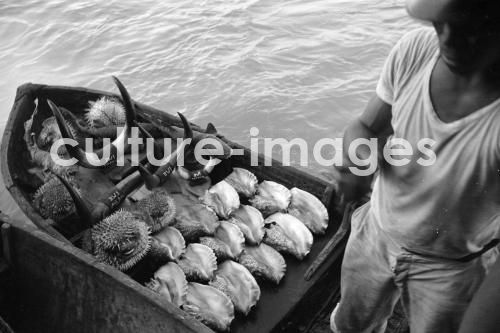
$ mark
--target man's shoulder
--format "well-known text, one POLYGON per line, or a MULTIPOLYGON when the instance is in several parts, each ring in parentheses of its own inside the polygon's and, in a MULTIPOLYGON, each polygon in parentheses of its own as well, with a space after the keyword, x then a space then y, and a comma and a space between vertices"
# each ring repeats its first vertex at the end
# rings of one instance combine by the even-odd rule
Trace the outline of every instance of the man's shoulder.
POLYGON ((422 76, 416 75, 427 67, 431 62, 433 55, 435 55, 439 48, 436 34, 432 28, 424 27, 406 33, 396 44, 391 51, 385 62, 378 85, 376 90, 379 97, 387 103, 392 104, 394 100, 401 92, 408 83, 422 76))
POLYGON ((401 41, 407 43, 422 43, 434 42, 437 40, 435 30, 431 27, 419 27, 419 28, 411 30, 412 31, 407 32, 401 37, 401 41))
POLYGON ((397 45, 398 50, 402 57, 407 58, 418 60, 418 59, 427 58, 434 54, 439 47, 437 37, 435 31, 431 28, 426 27, 422 28, 416 29, 405 34, 399 41, 397 45))

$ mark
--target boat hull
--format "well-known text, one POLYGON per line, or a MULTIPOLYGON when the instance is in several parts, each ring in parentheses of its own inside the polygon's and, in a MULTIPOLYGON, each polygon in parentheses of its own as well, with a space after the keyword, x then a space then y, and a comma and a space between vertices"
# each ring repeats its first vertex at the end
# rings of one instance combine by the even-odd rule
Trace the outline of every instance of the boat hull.
MULTIPOLYGON (((132 328, 155 331, 207 331, 206 327, 148 290, 129 276, 110 267, 99 263, 91 256, 74 245, 78 230, 58 229, 53 221, 42 218, 32 206, 30 199, 37 181, 27 170, 28 154, 23 140, 24 130, 23 125, 31 116, 38 100, 39 114, 51 115, 43 100, 49 99, 58 105, 71 110, 84 110, 89 100, 95 100, 102 96, 117 96, 111 93, 81 88, 26 84, 19 87, 4 135, 1 150, 1 164, 5 185, 20 207, 39 229, 29 228, 25 225, 14 225, 13 243, 16 255, 13 266, 16 276, 24 278, 16 291, 24 299, 34 298, 30 304, 40 312, 39 323, 50 331, 74 331, 73 326, 85 322, 85 332, 91 332, 117 325, 125 331, 132 328), (22 288, 24 282, 33 281, 29 285, 38 287, 22 288)), ((233 149, 243 149, 243 155, 233 156, 217 166, 211 175, 213 183, 230 174, 233 167, 243 167, 253 172, 260 181, 271 180, 290 188, 296 187, 314 194, 329 208, 330 220, 325 235, 317 236, 308 256, 302 262, 286 256, 287 272, 279 286, 262 283, 261 297, 255 309, 247 317, 237 316, 231 326, 231 332, 298 332, 307 330, 326 307, 338 298, 340 263, 345 241, 341 242, 311 279, 304 279, 307 270, 331 237, 335 234, 340 224, 340 216, 335 211, 335 199, 332 188, 329 183, 306 172, 274 161, 272 166, 264 166, 264 156, 258 155, 258 166, 250 166, 251 153, 247 148, 223 138, 233 149)), ((178 118, 163 111, 135 102, 139 117, 164 125, 182 126, 178 118)), ((202 129, 193 124, 194 129, 202 129)))

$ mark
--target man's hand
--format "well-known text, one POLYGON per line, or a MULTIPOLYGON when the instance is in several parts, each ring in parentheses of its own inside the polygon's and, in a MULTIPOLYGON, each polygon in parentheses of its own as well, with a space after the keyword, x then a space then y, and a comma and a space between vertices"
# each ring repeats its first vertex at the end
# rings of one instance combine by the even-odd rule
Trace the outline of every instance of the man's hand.
POLYGON ((372 176, 359 176, 352 174, 347 168, 337 167, 333 169, 333 176, 335 180, 335 188, 337 200, 336 204, 337 208, 340 212, 343 212, 346 204, 352 201, 356 202, 361 200, 370 191, 371 187, 372 176))

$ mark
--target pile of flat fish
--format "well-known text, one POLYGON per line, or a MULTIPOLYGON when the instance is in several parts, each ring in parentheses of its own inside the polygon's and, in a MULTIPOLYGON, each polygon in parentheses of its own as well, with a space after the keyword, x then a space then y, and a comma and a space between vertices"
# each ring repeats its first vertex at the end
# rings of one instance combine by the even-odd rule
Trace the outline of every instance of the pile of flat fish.
POLYGON ((254 174, 244 168, 234 168, 230 175, 213 186, 208 185, 204 191, 190 191, 200 194, 198 198, 177 193, 172 194, 176 207, 176 221, 153 236, 172 255, 162 257, 168 262, 161 266, 147 285, 214 330, 227 332, 236 312, 246 316, 257 304, 261 293, 258 281, 268 281, 279 286, 286 272, 285 254, 300 260, 307 256, 313 243, 313 234, 323 234, 328 226, 328 213, 321 201, 309 193, 297 188, 290 189, 271 181, 264 181, 259 184, 254 174))

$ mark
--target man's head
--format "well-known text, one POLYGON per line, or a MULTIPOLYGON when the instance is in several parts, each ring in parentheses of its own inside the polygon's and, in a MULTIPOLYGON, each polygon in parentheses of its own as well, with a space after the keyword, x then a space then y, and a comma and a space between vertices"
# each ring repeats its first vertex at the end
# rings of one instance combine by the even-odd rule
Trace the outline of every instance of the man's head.
POLYGON ((413 17, 418 19, 432 22, 438 35, 442 59, 451 70, 464 73, 473 71, 479 68, 484 69, 500 62, 500 16, 500 0, 406 0, 407 12, 413 17))
POLYGON ((500 18, 500 14, 498 11, 500 8, 500 4, 498 0, 406 0, 406 7, 409 15, 418 19, 432 22, 439 21, 461 20, 474 19, 500 18))

